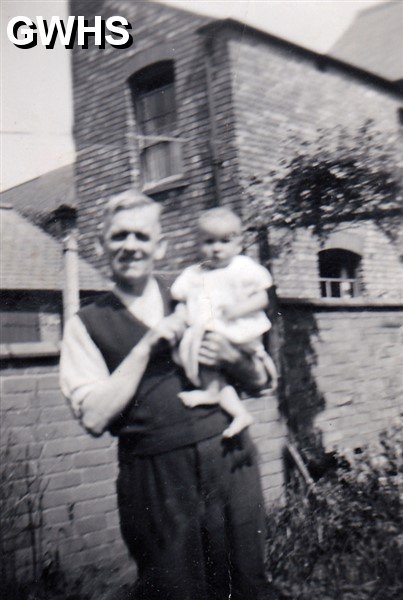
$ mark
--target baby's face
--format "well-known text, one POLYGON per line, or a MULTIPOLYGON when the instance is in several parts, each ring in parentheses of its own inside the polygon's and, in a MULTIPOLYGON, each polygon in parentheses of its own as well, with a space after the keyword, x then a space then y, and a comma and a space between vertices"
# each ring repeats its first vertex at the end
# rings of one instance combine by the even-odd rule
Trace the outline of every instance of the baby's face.
POLYGON ((206 267, 213 269, 224 268, 229 265, 232 259, 240 253, 242 249, 241 236, 240 232, 234 232, 229 230, 224 223, 217 222, 215 223, 210 223, 206 226, 199 227, 199 244, 201 256, 206 267))

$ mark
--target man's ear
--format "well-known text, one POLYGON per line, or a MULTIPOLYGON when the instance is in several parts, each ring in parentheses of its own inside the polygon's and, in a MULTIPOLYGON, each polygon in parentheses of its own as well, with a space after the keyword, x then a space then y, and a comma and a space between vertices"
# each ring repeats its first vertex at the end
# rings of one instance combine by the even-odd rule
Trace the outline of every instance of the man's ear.
POLYGON ((104 253, 103 237, 99 236, 97 236, 94 242, 94 248, 95 256, 98 258, 100 258, 104 253))
POLYGON ((168 242, 164 238, 160 238, 154 257, 157 260, 161 260, 165 255, 167 250, 168 242))

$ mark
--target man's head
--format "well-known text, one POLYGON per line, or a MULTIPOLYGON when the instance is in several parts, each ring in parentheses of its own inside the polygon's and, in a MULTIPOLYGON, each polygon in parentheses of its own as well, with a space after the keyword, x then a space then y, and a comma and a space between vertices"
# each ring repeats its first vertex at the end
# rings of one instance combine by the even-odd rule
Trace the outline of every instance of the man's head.
POLYGON ((232 259, 242 251, 242 226, 240 218, 229 208, 219 207, 207 211, 202 214, 198 221, 200 251, 205 265, 210 268, 223 268, 229 265, 232 259))
POLYGON ((153 270, 155 260, 162 258, 165 252, 165 246, 161 238, 161 229, 160 220, 161 206, 142 193, 132 190, 128 190, 111 198, 106 205, 104 214, 102 242, 105 253, 107 255, 115 282, 121 287, 128 290, 134 290, 145 283, 153 270))

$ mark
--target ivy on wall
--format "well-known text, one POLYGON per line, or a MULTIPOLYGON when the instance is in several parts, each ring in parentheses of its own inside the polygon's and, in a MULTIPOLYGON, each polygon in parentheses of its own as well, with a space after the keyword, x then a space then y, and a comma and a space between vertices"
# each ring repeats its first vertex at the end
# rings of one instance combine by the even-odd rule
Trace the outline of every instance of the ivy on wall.
POLYGON ((269 226, 284 226, 291 230, 301 227, 309 227, 322 239, 341 222, 354 222, 365 219, 371 219, 393 239, 397 236, 399 224, 399 211, 402 201, 402 188, 403 162, 399 163, 398 138, 377 130, 371 121, 366 121, 357 131, 351 132, 341 127, 318 131, 314 139, 302 141, 290 136, 285 143, 277 168, 269 173, 253 175, 247 183, 247 191, 250 219, 249 225, 255 229, 269 226))

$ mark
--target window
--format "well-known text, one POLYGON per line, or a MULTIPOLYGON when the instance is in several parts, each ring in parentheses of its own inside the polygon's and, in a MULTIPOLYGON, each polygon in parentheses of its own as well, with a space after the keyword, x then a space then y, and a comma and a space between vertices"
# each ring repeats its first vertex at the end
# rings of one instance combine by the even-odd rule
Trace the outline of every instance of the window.
POLYGON ((145 67, 129 78, 129 82, 134 106, 138 133, 140 153, 142 182, 145 191, 151 191, 155 188, 163 189, 182 178, 182 141, 175 137, 177 120, 175 94, 174 62, 170 60, 165 60, 158 63, 145 67))
POLYGON ((319 252, 319 264, 321 292, 322 297, 344 298, 360 296, 360 287, 358 277, 358 273, 361 260, 360 255, 350 251, 338 248, 334 248, 319 252))
POLYGON ((0 319, 1 326, 0 329, 1 344, 12 343, 36 342, 40 341, 40 329, 39 316, 36 312, 18 311, 1 312, 0 319))

